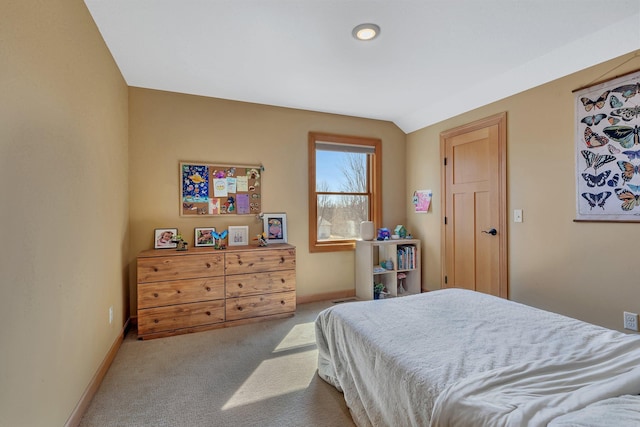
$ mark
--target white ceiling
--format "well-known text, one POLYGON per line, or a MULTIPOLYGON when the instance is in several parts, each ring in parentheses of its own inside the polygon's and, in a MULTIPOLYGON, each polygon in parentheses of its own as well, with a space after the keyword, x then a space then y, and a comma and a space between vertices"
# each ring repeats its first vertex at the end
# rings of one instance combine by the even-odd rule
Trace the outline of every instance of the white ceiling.
POLYGON ((407 133, 640 48, 640 0, 379 0, 84 0, 128 85, 133 86, 263 104, 391 121, 407 133), (372 42, 356 41, 350 34, 354 26, 371 21, 381 26, 381 35, 372 42))

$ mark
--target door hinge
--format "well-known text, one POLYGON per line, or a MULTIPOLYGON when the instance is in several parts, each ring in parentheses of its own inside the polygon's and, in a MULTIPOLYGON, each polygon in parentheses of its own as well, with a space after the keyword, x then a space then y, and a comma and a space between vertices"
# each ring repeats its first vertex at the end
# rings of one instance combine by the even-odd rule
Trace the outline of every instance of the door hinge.
POLYGON ((445 215, 444 220, 444 224, 447 225, 447 218, 445 215))
POLYGON ((448 282, 448 278, 445 274, 444 281, 444 283, 447 284, 448 282))
POLYGON ((447 166, 447 159, 448 158, 444 157, 444 166, 447 166))

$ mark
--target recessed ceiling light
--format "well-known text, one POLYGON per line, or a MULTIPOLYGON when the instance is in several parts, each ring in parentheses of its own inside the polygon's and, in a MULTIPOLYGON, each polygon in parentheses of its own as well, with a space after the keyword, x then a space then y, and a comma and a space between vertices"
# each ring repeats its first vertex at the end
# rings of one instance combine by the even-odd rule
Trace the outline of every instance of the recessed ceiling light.
POLYGON ((357 26, 353 29, 352 34, 356 39, 365 41, 372 40, 380 34, 380 28, 377 24, 366 23, 365 24, 361 24, 357 26))

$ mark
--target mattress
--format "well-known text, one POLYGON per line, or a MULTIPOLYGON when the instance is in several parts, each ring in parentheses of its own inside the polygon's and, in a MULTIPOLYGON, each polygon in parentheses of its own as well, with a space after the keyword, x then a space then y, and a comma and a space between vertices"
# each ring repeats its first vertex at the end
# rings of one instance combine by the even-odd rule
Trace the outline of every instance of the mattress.
POLYGON ((315 324, 318 350, 318 375, 342 392, 355 424, 365 426, 545 425, 561 416, 579 411, 599 401, 625 395, 638 395, 640 389, 640 338, 485 294, 459 289, 447 289, 401 298, 340 304, 320 312, 315 324))

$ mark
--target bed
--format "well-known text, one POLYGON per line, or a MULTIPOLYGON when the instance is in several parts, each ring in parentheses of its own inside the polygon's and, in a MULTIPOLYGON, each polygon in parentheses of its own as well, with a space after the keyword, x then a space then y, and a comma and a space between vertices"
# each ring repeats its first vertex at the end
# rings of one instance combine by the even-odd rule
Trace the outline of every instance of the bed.
POLYGON ((315 321, 319 376, 342 392, 357 426, 575 426, 608 425, 623 426, 640 425, 640 337, 603 328, 570 318, 481 293, 459 289, 446 289, 402 298, 337 304, 321 312, 315 321), (599 419, 607 420, 606 424, 588 424, 599 419))

